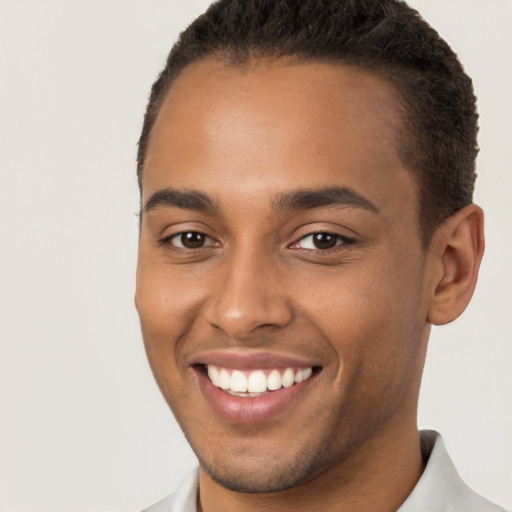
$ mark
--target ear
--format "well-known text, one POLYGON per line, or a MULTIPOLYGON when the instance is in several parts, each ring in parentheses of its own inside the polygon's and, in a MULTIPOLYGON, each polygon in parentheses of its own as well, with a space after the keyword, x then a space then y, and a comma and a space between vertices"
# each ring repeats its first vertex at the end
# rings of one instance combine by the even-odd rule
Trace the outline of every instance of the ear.
POLYGON ((459 317, 466 308, 470 301, 476 285, 478 273, 484 250, 483 215, 482 209, 476 205, 472 204, 460 210, 446 221, 435 233, 430 247, 431 255, 434 259, 434 268, 431 299, 428 314, 428 320, 435 325, 447 324, 459 317))

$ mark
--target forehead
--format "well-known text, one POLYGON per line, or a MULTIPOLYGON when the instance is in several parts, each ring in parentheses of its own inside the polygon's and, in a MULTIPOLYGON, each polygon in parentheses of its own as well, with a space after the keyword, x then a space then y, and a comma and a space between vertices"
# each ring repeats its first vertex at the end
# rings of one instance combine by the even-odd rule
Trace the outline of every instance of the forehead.
POLYGON ((257 60, 242 66, 233 66, 217 60, 209 59, 189 65, 174 82, 160 110, 151 134, 143 172, 143 198, 161 188, 172 186, 223 192, 226 181, 238 181, 246 192, 255 193, 271 179, 276 188, 329 186, 334 183, 355 188, 363 187, 372 196, 372 186, 377 196, 386 187, 392 194, 396 179, 412 179, 399 160, 396 145, 400 124, 400 106, 397 93, 385 80, 356 67, 315 62, 293 63, 282 61, 257 60))

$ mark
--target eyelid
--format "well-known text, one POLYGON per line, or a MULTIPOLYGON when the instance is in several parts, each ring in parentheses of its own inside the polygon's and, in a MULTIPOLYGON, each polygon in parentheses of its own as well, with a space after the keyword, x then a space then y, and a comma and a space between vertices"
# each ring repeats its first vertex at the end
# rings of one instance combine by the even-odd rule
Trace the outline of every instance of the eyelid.
POLYGON ((339 249, 341 245, 342 246, 352 245, 357 241, 353 238, 345 235, 336 231, 328 229, 317 229, 307 233, 300 237, 294 242, 287 247, 294 249, 308 251, 313 251, 326 253, 332 251, 339 249), (300 242, 305 240, 318 234, 326 234, 334 236, 338 239, 335 245, 332 247, 325 249, 315 248, 317 247, 306 248, 298 246, 300 242))
POLYGON ((215 239, 203 231, 196 229, 183 229, 177 232, 174 232, 161 238, 158 242, 158 246, 163 246, 167 245, 170 246, 174 249, 186 251, 191 251, 218 246, 219 244, 215 239), (194 249, 185 247, 182 245, 177 245, 171 242, 172 240, 180 237, 187 233, 194 233, 202 235, 206 238, 204 239, 214 243, 206 243, 200 247, 194 249))

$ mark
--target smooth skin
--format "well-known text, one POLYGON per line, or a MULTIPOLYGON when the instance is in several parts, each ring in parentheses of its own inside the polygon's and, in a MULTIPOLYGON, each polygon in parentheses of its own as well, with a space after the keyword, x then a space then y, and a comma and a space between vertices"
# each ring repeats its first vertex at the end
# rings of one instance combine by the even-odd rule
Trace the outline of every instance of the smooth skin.
POLYGON ((354 67, 316 63, 257 60, 241 68, 210 59, 189 65, 175 81, 162 107, 152 133, 143 172, 141 225, 136 300, 149 361, 161 390, 200 461, 200 506, 204 512, 338 510, 395 511, 412 490, 423 470, 416 420, 418 393, 431 324, 449 323, 463 311, 472 296, 483 251, 483 214, 475 204, 462 209, 437 230, 428 248, 423 248, 418 219, 418 194, 416 177, 398 158, 399 100, 393 88, 378 77, 354 67), (217 416, 201 391, 192 363, 210 350, 299 356, 321 367, 298 402, 281 415, 256 425, 228 422, 217 416), (334 186, 350 193, 329 199, 324 192, 334 186), (285 201, 307 190, 314 201, 285 201))

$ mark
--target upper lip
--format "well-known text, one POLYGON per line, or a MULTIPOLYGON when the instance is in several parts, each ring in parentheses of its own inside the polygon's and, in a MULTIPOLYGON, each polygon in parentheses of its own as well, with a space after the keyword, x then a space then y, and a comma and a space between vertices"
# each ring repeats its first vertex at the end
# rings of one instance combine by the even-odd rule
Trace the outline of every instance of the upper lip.
POLYGON ((317 362, 305 357, 298 357, 294 355, 290 355, 268 352, 253 352, 219 351, 204 352, 194 358, 191 365, 213 365, 225 368, 244 370, 249 370, 275 368, 286 368, 290 367, 305 368, 309 367, 320 366, 317 362))

